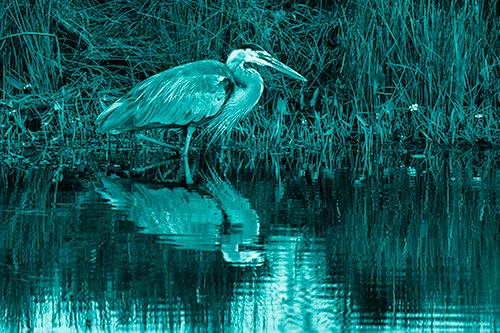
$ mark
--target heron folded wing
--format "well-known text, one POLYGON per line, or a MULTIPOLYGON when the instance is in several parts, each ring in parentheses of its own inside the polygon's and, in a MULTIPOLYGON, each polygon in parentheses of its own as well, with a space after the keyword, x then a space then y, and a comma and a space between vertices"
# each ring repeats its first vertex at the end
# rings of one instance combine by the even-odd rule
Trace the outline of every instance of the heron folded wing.
POLYGON ((134 115, 133 121, 136 128, 150 127, 153 123, 158 126, 179 125, 179 126, 199 122, 204 119, 215 116, 232 92, 234 85, 232 75, 225 65, 216 61, 199 61, 173 68, 158 74, 144 81, 132 90, 126 97, 130 104, 128 112, 134 115))
POLYGON ((123 110, 124 109, 122 100, 120 99, 107 108, 105 111, 100 114, 96 120, 96 124, 98 125, 98 130, 103 133, 117 134, 124 130, 127 130, 126 126, 129 121, 131 115, 127 115, 123 110))

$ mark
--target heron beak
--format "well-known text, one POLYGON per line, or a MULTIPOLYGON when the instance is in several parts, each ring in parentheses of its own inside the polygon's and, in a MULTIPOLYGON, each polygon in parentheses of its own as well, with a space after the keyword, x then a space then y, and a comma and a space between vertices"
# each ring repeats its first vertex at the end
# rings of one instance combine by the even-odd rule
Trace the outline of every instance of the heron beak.
POLYGON ((256 52, 256 53, 252 60, 256 63, 264 66, 268 66, 273 68, 291 77, 305 82, 307 79, 303 76, 291 68, 281 62, 266 52, 256 52))

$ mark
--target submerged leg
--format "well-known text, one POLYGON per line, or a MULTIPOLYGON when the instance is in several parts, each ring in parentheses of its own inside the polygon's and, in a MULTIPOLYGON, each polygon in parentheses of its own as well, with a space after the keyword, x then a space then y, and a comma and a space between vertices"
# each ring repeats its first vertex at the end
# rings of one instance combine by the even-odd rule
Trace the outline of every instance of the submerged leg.
POLYGON ((190 185, 194 183, 192 179, 188 158, 188 156, 187 155, 183 155, 184 164, 185 172, 186 184, 190 185))

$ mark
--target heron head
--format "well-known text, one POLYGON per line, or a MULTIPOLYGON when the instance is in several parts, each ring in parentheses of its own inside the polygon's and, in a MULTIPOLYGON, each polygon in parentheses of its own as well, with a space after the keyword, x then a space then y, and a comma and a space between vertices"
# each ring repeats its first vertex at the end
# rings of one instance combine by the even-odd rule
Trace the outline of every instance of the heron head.
POLYGON ((259 65, 266 66, 273 68, 293 78, 303 81, 307 81, 307 79, 300 74, 283 63, 271 55, 261 47, 255 44, 247 44, 233 51, 232 51, 228 59, 228 63, 234 61, 240 63, 241 65, 245 63, 254 63, 259 65))

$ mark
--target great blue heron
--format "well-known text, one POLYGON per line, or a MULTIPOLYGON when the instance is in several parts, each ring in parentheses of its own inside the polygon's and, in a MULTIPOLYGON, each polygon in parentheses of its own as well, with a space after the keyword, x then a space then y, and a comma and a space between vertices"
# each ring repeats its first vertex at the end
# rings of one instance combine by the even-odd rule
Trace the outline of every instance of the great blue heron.
POLYGON ((307 81, 304 77, 272 56, 258 45, 248 44, 231 52, 225 64, 214 60, 201 60, 178 66, 159 73, 141 82, 99 115, 96 121, 100 131, 105 133, 116 134, 126 131, 149 129, 159 127, 187 127, 187 134, 183 153, 186 161, 191 138, 195 128, 201 125, 207 125, 206 132, 213 132, 210 143, 229 130, 256 105, 263 91, 263 79, 255 69, 244 66, 247 62, 274 68, 298 80, 307 81))

